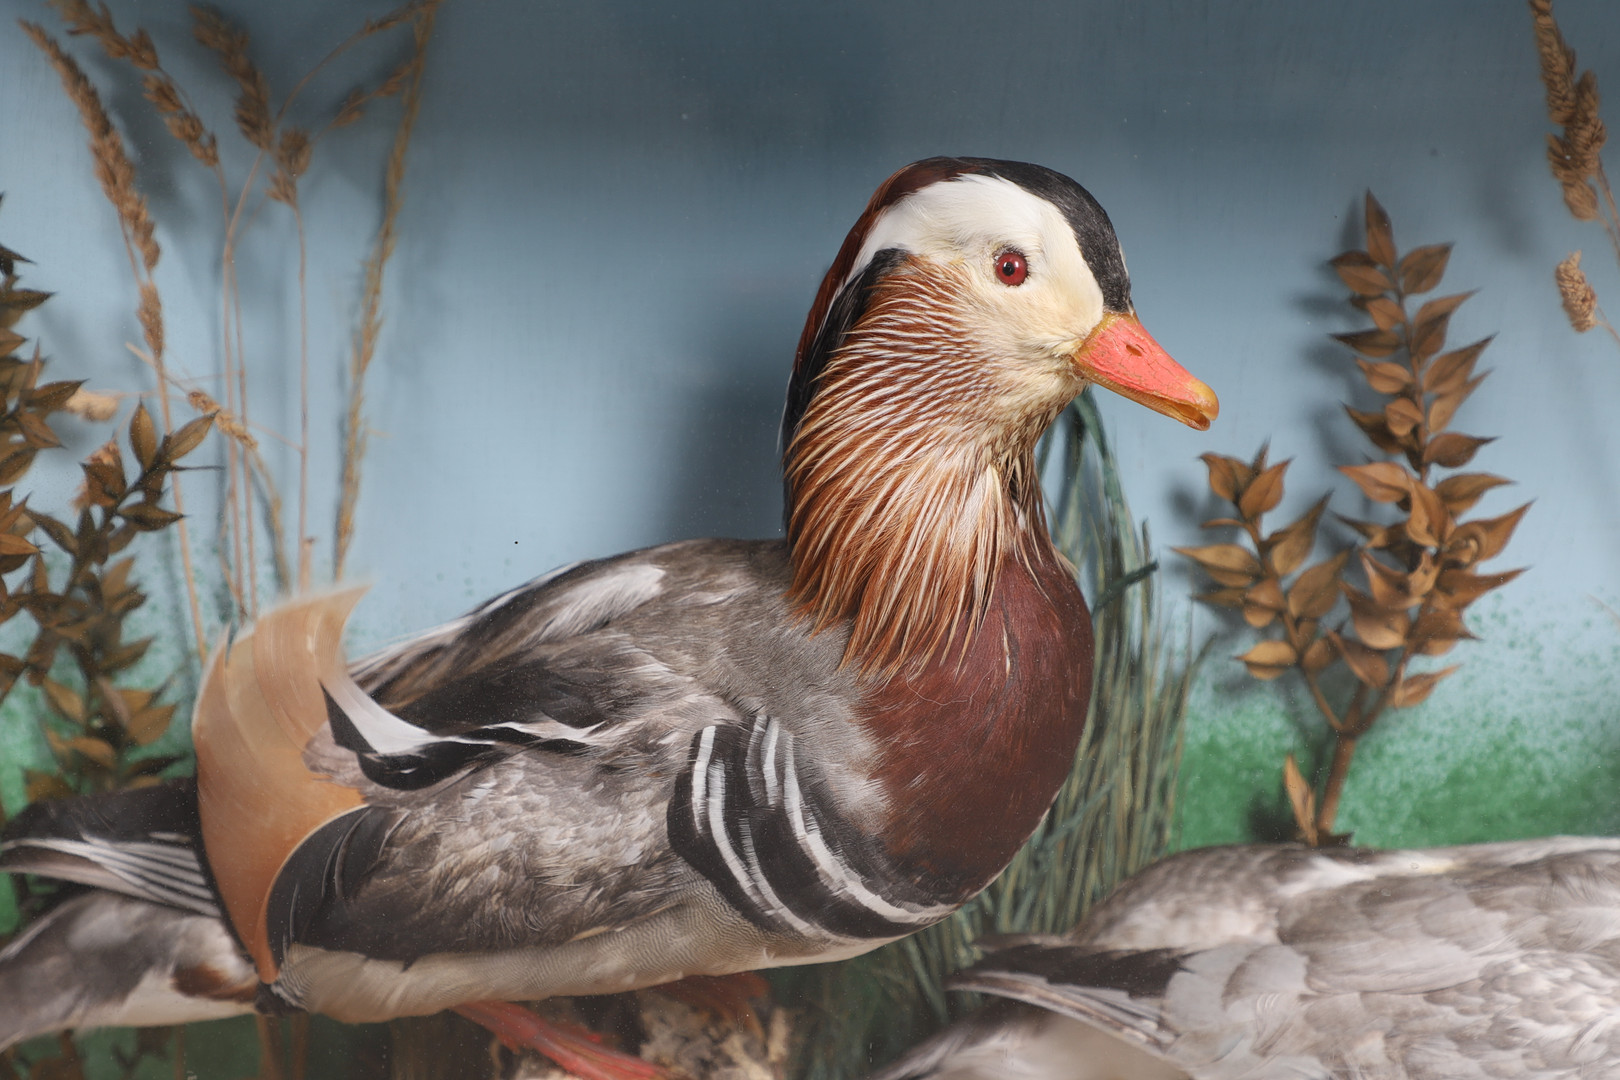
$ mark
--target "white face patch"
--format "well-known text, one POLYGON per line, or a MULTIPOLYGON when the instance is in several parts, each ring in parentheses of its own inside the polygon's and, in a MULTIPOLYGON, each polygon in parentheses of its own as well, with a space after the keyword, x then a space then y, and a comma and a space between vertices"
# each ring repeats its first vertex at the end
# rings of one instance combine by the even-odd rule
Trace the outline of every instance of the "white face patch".
POLYGON ((968 174, 930 185, 902 199, 877 217, 849 277, 855 278, 879 251, 893 248, 964 272, 971 289, 968 300, 980 318, 974 320, 988 347, 1013 362, 1067 357, 1090 333, 1104 315, 1102 291, 1081 252, 1070 224, 1055 205, 1007 179, 979 174, 968 174), (996 256, 1012 249, 1027 259, 1028 276, 1022 284, 1011 287, 995 277, 996 256))

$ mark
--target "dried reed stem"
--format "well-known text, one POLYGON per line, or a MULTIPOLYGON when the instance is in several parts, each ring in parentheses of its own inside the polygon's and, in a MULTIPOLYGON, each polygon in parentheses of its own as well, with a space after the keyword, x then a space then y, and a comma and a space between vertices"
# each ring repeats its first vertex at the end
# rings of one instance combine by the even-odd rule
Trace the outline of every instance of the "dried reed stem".
POLYGON ((415 47, 409 68, 400 117, 386 171, 384 215, 373 250, 365 265, 365 282, 360 322, 350 363, 350 389, 341 472, 341 492, 335 539, 334 578, 341 580, 354 529, 354 517, 366 444, 363 414, 365 377, 373 360, 381 326, 381 299, 385 268, 395 249, 398 214, 403 203, 403 183, 407 153, 419 109, 426 52, 437 13, 437 0, 422 7, 413 28, 415 47))
POLYGON ((296 224, 298 243, 298 277, 300 325, 300 438, 298 450, 299 470, 298 511, 298 593, 307 593, 311 587, 311 547, 307 521, 308 501, 308 474, 310 443, 308 325, 307 300, 307 250, 304 223, 295 192, 290 203, 296 224))
MULTIPOLYGON (((161 301, 152 275, 161 254, 145 199, 136 187, 134 169, 118 132, 113 126, 94 87, 76 63, 44 29, 36 24, 20 21, 25 32, 44 53, 59 76, 90 135, 90 146, 98 179, 119 220, 127 256, 140 293, 137 315, 159 379, 160 405, 165 430, 173 430, 164 355, 164 339, 161 301)), ((171 482, 176 512, 183 515, 178 523, 178 535, 199 664, 206 659, 207 647, 194 576, 180 478, 177 474, 171 482)), ((157 61, 144 34, 138 34, 135 40, 146 45, 131 58, 139 66, 157 61)), ((112 34, 110 17, 101 12, 108 34, 112 34)), ((104 48, 111 38, 103 37, 104 48)))

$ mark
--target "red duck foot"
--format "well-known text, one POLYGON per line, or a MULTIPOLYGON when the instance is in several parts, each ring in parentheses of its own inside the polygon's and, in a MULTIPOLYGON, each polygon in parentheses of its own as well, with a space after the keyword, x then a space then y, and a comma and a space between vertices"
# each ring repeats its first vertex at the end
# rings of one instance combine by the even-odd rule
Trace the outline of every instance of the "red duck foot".
POLYGON ((740 972, 728 975, 695 975, 657 986, 653 989, 695 1009, 709 1013, 733 1024, 739 1024, 763 1040, 764 1034, 760 1020, 750 1001, 769 994, 769 983, 755 972, 740 972))
POLYGON ((510 1002, 480 1001, 457 1006, 454 1011, 489 1030, 508 1047, 533 1050, 583 1080, 670 1080, 671 1075, 664 1069, 641 1058, 625 1054, 599 1045, 602 1037, 578 1026, 546 1020, 527 1008, 510 1002))

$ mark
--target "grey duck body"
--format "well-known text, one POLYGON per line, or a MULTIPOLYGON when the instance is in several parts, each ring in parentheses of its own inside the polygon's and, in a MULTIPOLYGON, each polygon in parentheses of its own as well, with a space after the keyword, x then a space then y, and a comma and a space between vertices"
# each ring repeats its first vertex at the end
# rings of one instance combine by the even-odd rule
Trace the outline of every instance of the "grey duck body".
POLYGON ((1134 876, 1063 937, 1012 939, 958 979, 957 986, 1007 997, 998 1016, 949 1030, 878 1075, 884 1080, 962 1080, 1014 1075, 1039 1080, 1174 1075, 1210 1080, 1318 1077, 1417 1080, 1620 1077, 1620 839, 1556 838, 1411 851, 1314 850, 1291 846, 1215 848, 1176 855, 1134 876), (1077 1053, 1051 1065, 1053 1045, 1101 1037, 1138 1056, 1133 1066, 1093 1069, 1094 1053, 1077 1053))

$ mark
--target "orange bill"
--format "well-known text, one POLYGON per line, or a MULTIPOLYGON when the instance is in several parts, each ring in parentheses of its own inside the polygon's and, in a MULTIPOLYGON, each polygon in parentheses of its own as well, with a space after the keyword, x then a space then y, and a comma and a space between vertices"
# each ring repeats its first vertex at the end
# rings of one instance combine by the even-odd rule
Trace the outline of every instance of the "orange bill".
POLYGON ((1145 330, 1134 314, 1108 313, 1072 357, 1077 371, 1085 379, 1198 429, 1206 430, 1219 413, 1219 403, 1213 391, 1175 362, 1145 330))

